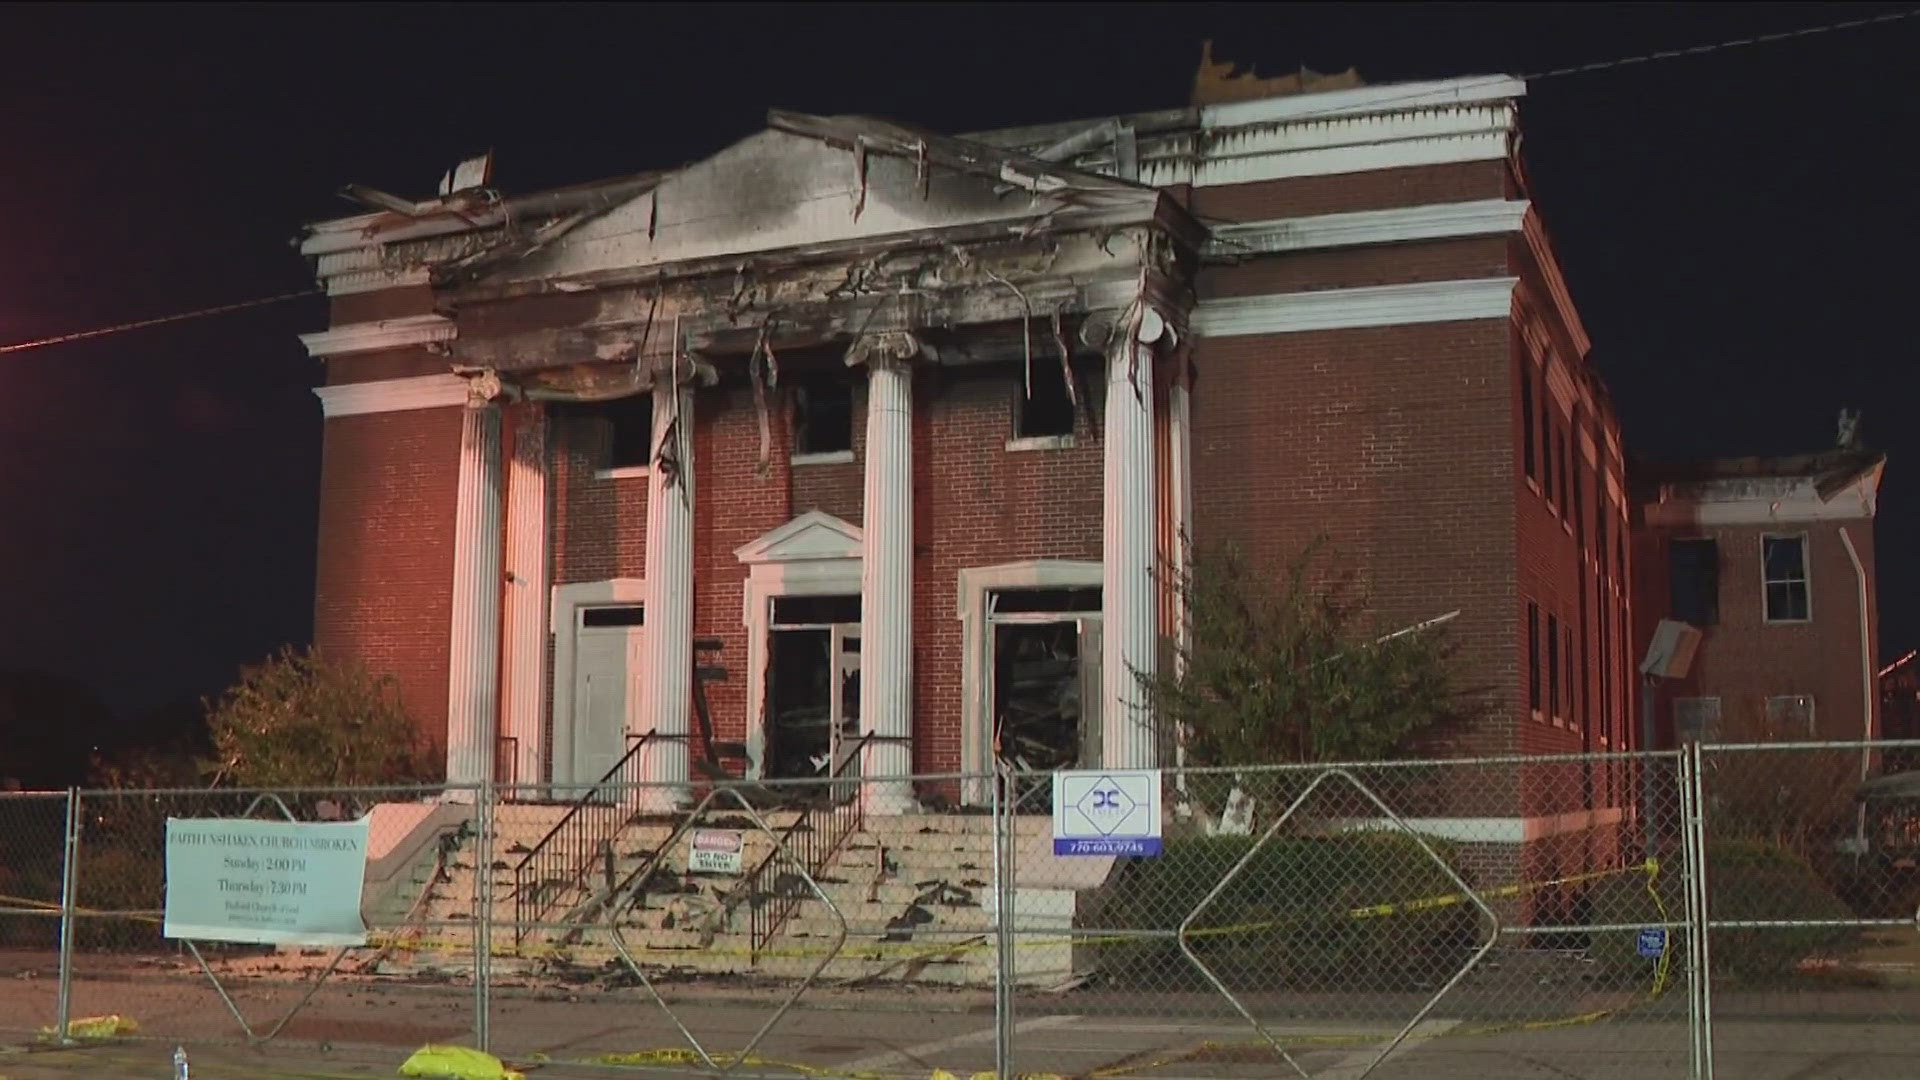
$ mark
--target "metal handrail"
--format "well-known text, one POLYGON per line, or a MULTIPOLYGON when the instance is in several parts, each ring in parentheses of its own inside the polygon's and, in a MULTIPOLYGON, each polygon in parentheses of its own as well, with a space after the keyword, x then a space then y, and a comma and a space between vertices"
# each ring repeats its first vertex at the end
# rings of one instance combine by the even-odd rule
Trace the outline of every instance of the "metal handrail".
POLYGON ((616 814, 603 817, 585 814, 589 807, 602 804, 602 790, 609 784, 616 785, 615 803, 620 791, 629 790, 632 782, 625 775, 643 748, 655 739, 658 732, 651 730, 635 739, 620 759, 572 803, 566 814, 521 858, 514 868, 515 924, 516 946, 523 940, 528 926, 538 922, 556 906, 558 896, 577 885, 595 864, 603 849, 618 836, 627 823, 616 814), (559 888, 546 887, 557 881, 559 888))
POLYGON ((842 804, 837 790, 849 766, 858 760, 865 745, 875 737, 870 731, 857 737, 844 757, 830 770, 817 805, 806 805, 783 831, 778 842, 729 895, 750 900, 749 955, 753 961, 789 921, 804 897, 791 892, 776 895, 768 887, 770 877, 777 882, 777 861, 783 853, 800 865, 810 880, 822 875, 851 835, 863 825, 863 806, 857 787, 851 799, 842 804))

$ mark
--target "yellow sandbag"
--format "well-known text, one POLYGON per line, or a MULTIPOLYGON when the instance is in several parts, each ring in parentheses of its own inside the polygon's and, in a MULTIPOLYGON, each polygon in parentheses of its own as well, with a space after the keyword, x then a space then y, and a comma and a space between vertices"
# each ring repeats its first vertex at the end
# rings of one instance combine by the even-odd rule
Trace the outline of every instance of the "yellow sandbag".
MULTIPOLYGON (((136 1033, 139 1027, 133 1018, 117 1015, 106 1015, 73 1019, 68 1022, 68 1037, 75 1039, 102 1039, 136 1033)), ((56 1039, 60 1036, 57 1027, 41 1028, 40 1034, 43 1039, 56 1039)))
POLYGON ((495 1056, 472 1048, 428 1045, 415 1052, 400 1066, 399 1075, 404 1077, 427 1078, 434 1080, 524 1080, 523 1074, 508 1068, 495 1056))

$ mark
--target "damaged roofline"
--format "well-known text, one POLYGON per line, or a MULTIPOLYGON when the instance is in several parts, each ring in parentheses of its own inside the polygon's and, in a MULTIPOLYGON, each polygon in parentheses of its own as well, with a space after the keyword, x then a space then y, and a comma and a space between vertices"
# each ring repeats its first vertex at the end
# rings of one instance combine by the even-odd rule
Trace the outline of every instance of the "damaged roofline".
POLYGON ((328 254, 365 247, 377 237, 383 243, 443 236, 493 227, 518 217, 538 217, 569 213, 594 213, 614 207, 657 186, 670 172, 656 171, 549 190, 503 200, 490 192, 477 200, 469 193, 421 204, 416 217, 392 211, 381 211, 308 224, 297 244, 302 255, 328 254))
POLYGON ((1198 251, 1210 232, 1180 204, 1155 188, 1133 187, 1140 197, 1135 204, 1082 208, 1068 207, 1042 214, 1014 216, 989 222, 912 230, 849 241, 842 240, 600 271, 566 278, 547 278, 499 283, 443 284, 455 302, 485 302, 634 285, 660 285, 671 281, 756 270, 791 269, 862 258, 970 244, 1027 241, 1041 234, 1096 233, 1155 225, 1190 250, 1198 251))

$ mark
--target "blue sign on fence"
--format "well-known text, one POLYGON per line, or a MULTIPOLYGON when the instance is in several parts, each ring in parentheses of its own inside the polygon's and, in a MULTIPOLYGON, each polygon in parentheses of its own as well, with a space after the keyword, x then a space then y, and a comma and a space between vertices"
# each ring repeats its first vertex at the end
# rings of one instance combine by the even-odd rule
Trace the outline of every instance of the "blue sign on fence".
POLYGON ((1665 954, 1667 943, 1667 931, 1663 928, 1647 928, 1639 931, 1637 945, 1639 956, 1647 958, 1657 958, 1665 954))

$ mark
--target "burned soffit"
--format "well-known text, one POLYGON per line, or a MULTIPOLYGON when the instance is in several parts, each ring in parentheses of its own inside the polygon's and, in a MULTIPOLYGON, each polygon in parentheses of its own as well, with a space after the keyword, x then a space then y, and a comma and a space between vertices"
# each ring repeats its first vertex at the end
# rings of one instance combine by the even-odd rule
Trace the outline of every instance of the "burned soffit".
POLYGON ((928 136, 876 122, 775 118, 808 131, 768 130, 661 180, 657 187, 576 227, 543 248, 441 293, 460 326, 456 362, 504 370, 629 361, 669 353, 677 342, 718 353, 750 351, 764 334, 780 348, 877 331, 1037 320, 1125 306, 1144 293, 1178 323, 1188 303, 1185 260, 1200 237, 1200 228, 1153 189, 1036 162, 992 148, 928 136))

